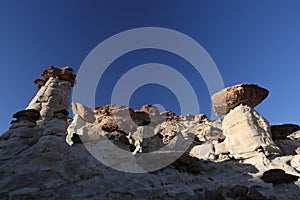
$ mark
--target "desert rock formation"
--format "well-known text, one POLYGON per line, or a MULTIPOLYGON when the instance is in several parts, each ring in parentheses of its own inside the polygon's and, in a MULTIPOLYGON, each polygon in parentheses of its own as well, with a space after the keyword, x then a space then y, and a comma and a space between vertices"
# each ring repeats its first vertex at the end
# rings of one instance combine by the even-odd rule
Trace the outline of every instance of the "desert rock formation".
POLYGON ((295 131, 300 130, 298 125, 272 125, 253 108, 267 96, 268 91, 256 85, 238 85, 223 90, 212 97, 216 114, 225 116, 217 120, 209 120, 204 114, 179 116, 172 112, 159 113, 157 107, 146 105, 137 110, 121 105, 106 105, 94 108, 89 108, 77 102, 72 102, 73 120, 68 117, 71 89, 75 82, 75 73, 70 67, 60 68, 51 67, 43 73, 44 80, 40 79, 35 82, 39 88, 37 94, 25 110, 17 112, 9 130, 0 136, 0 199, 208 199, 295 199, 300 193, 300 155, 296 155, 300 144, 299 138, 295 131), (179 157, 165 166, 150 172, 146 171, 167 161, 177 152, 181 152, 179 157), (116 170, 121 165, 128 171, 140 171, 145 173, 128 173, 116 170), (99 144, 103 147, 101 153, 95 156, 92 150, 98 150, 99 144), (115 149, 121 152, 124 157, 115 158, 115 149), (100 163, 101 157, 106 157, 107 163, 100 163), (225 105, 219 100, 225 98, 225 105), (151 155, 147 159, 142 155, 151 155), (133 161, 137 164, 132 166, 133 161))
POLYGON ((241 84, 233 86, 224 89, 216 93, 212 96, 212 100, 214 108, 216 115, 221 116, 225 115, 232 109, 241 104, 247 105, 253 108, 263 101, 267 96, 268 96, 269 92, 268 90, 258 86, 259 85, 251 84, 241 84))

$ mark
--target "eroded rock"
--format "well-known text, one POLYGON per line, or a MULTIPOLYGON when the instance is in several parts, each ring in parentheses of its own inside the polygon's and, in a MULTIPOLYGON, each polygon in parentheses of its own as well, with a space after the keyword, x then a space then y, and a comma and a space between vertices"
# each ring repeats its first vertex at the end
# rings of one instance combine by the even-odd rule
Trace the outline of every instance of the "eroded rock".
POLYGON ((287 138, 287 136, 292 134, 297 131, 300 130, 300 126, 296 124, 280 124, 278 125, 272 125, 271 128, 272 138, 275 139, 283 139, 287 138))
POLYGON ((58 78, 61 80, 67 81, 70 82, 72 87, 74 86, 76 80, 76 76, 74 70, 68 66, 66 66, 62 68, 57 68, 53 66, 52 66, 45 70, 43 71, 42 75, 46 82, 51 78, 49 77, 58 78))
POLYGON ((260 87, 258 85, 250 84, 240 84, 230 87, 226 88, 216 93, 211 97, 215 113, 219 116, 222 116, 228 113, 232 109, 242 104, 247 105, 252 108, 253 108, 264 100, 268 95, 268 90, 260 87))
MULTIPOLYGON (((226 137, 223 143, 224 143, 225 148, 233 157, 238 158, 245 158, 250 157, 255 155, 255 152, 261 148, 266 154, 273 153, 281 153, 280 149, 276 145, 271 138, 270 129, 268 121, 253 109, 249 106, 245 105, 240 105, 235 108, 228 113, 224 118, 222 124, 222 128, 224 136, 226 137)), ((218 148, 218 146, 215 147, 218 148)))
POLYGON ((271 169, 267 171, 266 171, 261 178, 264 181, 268 183, 279 184, 284 183, 288 183, 293 182, 298 180, 299 178, 300 177, 289 174, 286 174, 284 170, 280 169, 271 169))

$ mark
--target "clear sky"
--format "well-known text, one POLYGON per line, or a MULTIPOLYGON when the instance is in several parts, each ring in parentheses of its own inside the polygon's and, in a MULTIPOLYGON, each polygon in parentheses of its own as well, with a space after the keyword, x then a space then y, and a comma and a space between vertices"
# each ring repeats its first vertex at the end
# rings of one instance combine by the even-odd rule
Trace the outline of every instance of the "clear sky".
MULTIPOLYGON (((216 64, 222 76, 225 86, 229 86, 240 83, 256 83, 268 89, 270 93, 267 99, 257 107, 258 111, 269 120, 271 124, 286 123, 300 123, 300 77, 300 1, 293 0, 287 1, 268 0, 264 1, 172 1, 122 1, 78 1, 19 1, 1 0, 0 5, 0 63, 2 75, 0 81, 1 104, 0 121, 0 133, 4 132, 8 127, 14 113, 25 108, 37 92, 37 87, 32 83, 46 67, 53 65, 59 67, 68 65, 78 71, 81 64, 90 51, 101 42, 113 35, 126 30, 141 27, 162 27, 175 30, 185 34, 194 39, 205 48, 216 64)), ((201 112, 209 115, 211 103, 204 81, 194 73, 189 64, 177 56, 167 52, 157 50, 145 49, 134 51, 122 56, 111 65, 97 90, 96 101, 97 105, 109 103, 112 86, 122 74, 134 66, 154 62, 172 66, 186 76, 196 90, 201 112)), ((143 104, 162 104, 168 110, 179 111, 178 102, 172 92, 168 88, 155 84, 149 84, 140 87, 131 97, 130 105, 136 108, 143 104)))

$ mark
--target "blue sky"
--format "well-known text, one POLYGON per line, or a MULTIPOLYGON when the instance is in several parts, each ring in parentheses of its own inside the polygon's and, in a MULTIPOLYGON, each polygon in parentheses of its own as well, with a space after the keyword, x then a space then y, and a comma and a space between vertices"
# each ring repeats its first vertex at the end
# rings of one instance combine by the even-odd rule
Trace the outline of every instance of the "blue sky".
MULTIPOLYGON (((15 1, 1 0, 0 5, 0 63, 2 74, 0 81, 1 105, 0 120, 0 132, 4 132, 8 127, 14 113, 25 108, 38 90, 33 82, 45 68, 52 65, 60 67, 68 65, 78 71, 81 64, 90 51, 100 43, 111 36, 126 30, 141 27, 161 27, 175 30, 185 34, 194 39, 205 48, 216 64, 222 76, 225 86, 229 86, 240 83, 255 83, 267 88, 270 92, 268 98, 256 109, 273 124, 282 123, 300 123, 299 113, 300 109, 300 80, 299 76, 300 68, 300 2, 295 0, 286 1, 122 1, 15 1)), ((146 63, 155 62, 165 64, 173 67, 185 75, 197 91, 197 95, 202 113, 209 114, 211 104, 208 92, 205 84, 201 77, 195 75, 189 64, 171 53, 155 50, 144 49, 132 52, 122 56, 109 67, 99 86, 95 99, 98 106, 109 102, 112 86, 121 75, 134 66, 146 63)), ((130 103, 135 109, 146 103, 156 103, 163 104, 165 108, 178 112, 178 102, 172 92, 165 87, 153 84, 140 87, 132 96, 130 103)))

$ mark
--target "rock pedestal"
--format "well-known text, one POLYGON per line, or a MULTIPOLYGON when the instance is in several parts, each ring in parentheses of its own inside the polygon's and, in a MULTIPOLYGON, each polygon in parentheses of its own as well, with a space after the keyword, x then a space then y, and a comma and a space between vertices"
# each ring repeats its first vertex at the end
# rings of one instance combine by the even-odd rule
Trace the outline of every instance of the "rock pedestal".
POLYGON ((43 74, 45 85, 41 85, 42 79, 37 79, 38 87, 40 88, 37 94, 32 100, 26 109, 34 109, 40 112, 42 120, 48 120, 52 119, 56 115, 61 114, 68 115, 68 111, 70 103, 70 96, 71 88, 75 82, 75 76, 74 72, 71 68, 67 67, 61 68, 50 67, 49 69, 44 71, 43 74))
POLYGON ((270 128, 268 121, 260 115, 254 110, 250 107, 245 105, 240 105, 232 110, 225 116, 222 124, 222 128, 225 138, 224 142, 220 143, 222 146, 221 150, 216 147, 219 153, 228 153, 232 156, 236 158, 245 158, 254 156, 256 151, 260 149, 264 151, 267 155, 271 153, 281 153, 280 149, 275 145, 271 137, 270 128))

